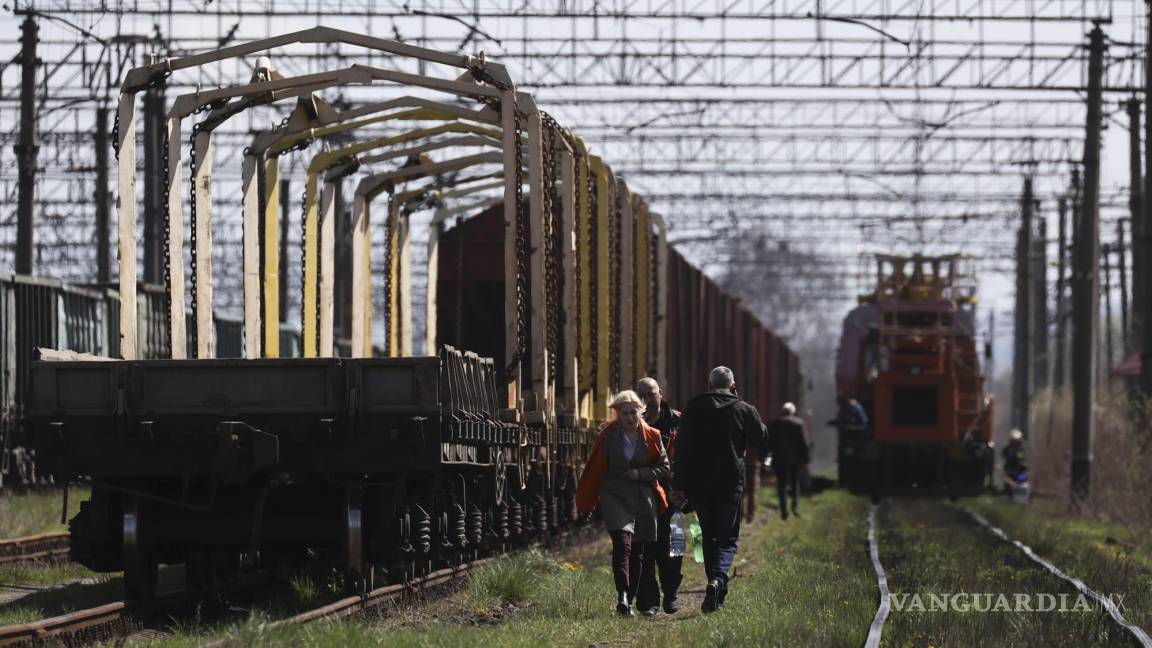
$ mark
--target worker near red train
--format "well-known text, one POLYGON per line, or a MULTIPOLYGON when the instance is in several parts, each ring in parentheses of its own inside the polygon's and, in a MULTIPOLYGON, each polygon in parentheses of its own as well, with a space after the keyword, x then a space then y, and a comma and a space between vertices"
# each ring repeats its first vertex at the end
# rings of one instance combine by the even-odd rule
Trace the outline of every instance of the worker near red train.
POLYGON ((804 466, 809 462, 809 450, 803 421, 796 415, 796 406, 788 401, 781 407, 781 416, 772 421, 768 427, 768 435, 771 454, 771 466, 776 475, 780 515, 783 520, 787 520, 789 516, 788 499, 791 498, 791 513, 798 516, 799 475, 804 466))
POLYGON ((649 549, 657 539, 657 519, 668 507, 668 499, 659 481, 669 475, 669 463, 661 438, 660 432, 643 422, 644 403, 633 390, 619 392, 611 404, 615 417, 601 427, 577 487, 576 500, 578 512, 587 516, 599 505, 607 529, 612 541, 612 567, 616 588, 616 612, 624 616, 633 616, 633 604, 639 588, 640 578, 649 549))
POLYGON ((713 369, 709 376, 709 391, 690 400, 684 411, 677 434, 675 460, 672 473, 673 501, 681 501, 685 495, 697 512, 702 532, 705 571, 708 582, 701 610, 705 613, 713 613, 724 605, 728 591, 728 573, 736 554, 741 520, 741 502, 745 479, 745 457, 750 450, 767 455, 767 432, 755 407, 741 399, 736 391, 734 375, 729 368, 721 366, 713 369))
MULTIPOLYGON (((678 610, 677 598, 682 579, 682 556, 670 556, 671 517, 676 509, 674 505, 658 517, 657 542, 652 547, 652 555, 646 558, 646 567, 642 573, 637 602, 637 606, 645 616, 654 616, 659 612, 661 601, 661 589, 663 593, 663 610, 668 614, 675 614, 678 610)), ((664 400, 661 388, 655 379, 646 376, 638 382, 636 391, 645 404, 644 422, 660 432, 661 438, 670 460, 675 458, 675 440, 682 413, 674 409, 664 400)), ((666 492, 670 490, 670 476, 659 481, 666 492)))

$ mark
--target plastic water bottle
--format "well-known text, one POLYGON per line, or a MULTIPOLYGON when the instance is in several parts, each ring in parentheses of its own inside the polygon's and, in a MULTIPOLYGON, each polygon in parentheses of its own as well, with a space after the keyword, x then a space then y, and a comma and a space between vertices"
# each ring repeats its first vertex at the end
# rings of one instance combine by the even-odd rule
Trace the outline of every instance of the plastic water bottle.
POLYGON ((685 554, 686 534, 685 516, 678 508, 672 515, 670 519, 669 552, 669 557, 681 557, 685 554))

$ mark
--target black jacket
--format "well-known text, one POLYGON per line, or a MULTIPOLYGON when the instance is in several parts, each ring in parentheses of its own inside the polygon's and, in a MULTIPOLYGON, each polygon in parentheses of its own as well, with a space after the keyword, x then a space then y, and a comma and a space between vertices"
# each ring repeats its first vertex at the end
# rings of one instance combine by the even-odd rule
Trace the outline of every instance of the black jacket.
POLYGON ((725 389, 703 394, 692 399, 684 410, 677 433, 673 471, 673 488, 689 493, 717 494, 742 492, 745 478, 744 456, 750 448, 764 454, 767 450, 767 435, 757 409, 725 389))
MULTIPOLYGON (((682 413, 670 407, 667 402, 662 400, 660 405, 658 418, 654 421, 646 421, 650 426, 658 430, 661 435, 661 439, 670 460, 674 459, 675 454, 675 442, 682 413)), ((667 490, 671 485, 669 476, 660 480, 661 486, 667 490)))
POLYGON ((794 415, 774 419, 768 426, 769 444, 774 463, 797 465, 809 463, 809 451, 802 420, 794 415))

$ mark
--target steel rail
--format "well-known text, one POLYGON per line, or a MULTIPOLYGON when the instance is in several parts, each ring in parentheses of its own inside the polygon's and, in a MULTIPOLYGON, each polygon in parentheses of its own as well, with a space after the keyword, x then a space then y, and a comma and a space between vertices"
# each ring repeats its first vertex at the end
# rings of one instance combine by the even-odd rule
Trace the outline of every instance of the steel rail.
POLYGON ((875 522, 875 514, 877 507, 873 505, 868 514, 868 532, 869 556, 877 578, 880 600, 876 613, 870 626, 868 635, 864 644, 865 648, 877 648, 880 644, 883 628, 891 608, 889 592, 886 574, 880 560, 875 522))
POLYGON ((28 623, 0 627, 0 646, 59 644, 72 645, 89 645, 122 639, 142 626, 142 618, 145 612, 151 614, 161 610, 169 610, 187 604, 191 596, 190 590, 180 590, 160 595, 148 608, 124 601, 110 603, 28 623))
POLYGON ((1003 541, 1014 546, 1032 561, 1041 566, 1050 573, 1073 586, 1084 595, 1094 600, 1105 609, 1114 621, 1130 633, 1143 648, 1152 648, 1152 639, 1146 631, 1126 619, 1115 603, 1109 598, 1093 590, 1080 579, 1071 577, 1052 563, 1036 554, 1029 546, 1011 538, 1001 529, 993 525, 985 518, 967 507, 958 507, 978 524, 1003 541))
MULTIPOLYGON (((442 589, 465 580, 477 569, 492 563, 511 554, 503 554, 437 570, 409 581, 380 587, 363 594, 352 595, 299 614, 270 623, 266 627, 271 629, 293 625, 301 625, 320 620, 335 620, 349 617, 390 602, 400 601, 418 594, 442 589)), ((569 546, 583 540, 587 536, 594 535, 595 525, 585 525, 573 529, 565 530, 528 544, 523 549, 564 546, 569 546)), ((199 648, 222 648, 234 642, 231 638, 225 637, 202 645, 199 648)))
POLYGON ((52 562, 67 559, 69 548, 69 533, 45 533, 4 540, 0 540, 0 565, 7 565, 36 562, 52 562))

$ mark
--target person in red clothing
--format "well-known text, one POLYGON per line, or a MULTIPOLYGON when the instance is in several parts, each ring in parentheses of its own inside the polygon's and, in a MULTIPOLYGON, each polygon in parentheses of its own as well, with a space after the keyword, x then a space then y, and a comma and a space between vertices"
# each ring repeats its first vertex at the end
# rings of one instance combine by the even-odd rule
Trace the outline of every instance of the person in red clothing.
POLYGON ((577 487, 576 502, 578 511, 586 516, 599 506, 613 545, 612 556, 613 573, 617 592, 616 612, 627 617, 634 614, 632 605, 639 587, 648 546, 657 540, 657 518, 668 508, 667 497, 658 480, 668 478, 669 463, 658 431, 643 422, 644 403, 634 391, 626 390, 617 395, 611 405, 616 417, 601 428, 577 487))

